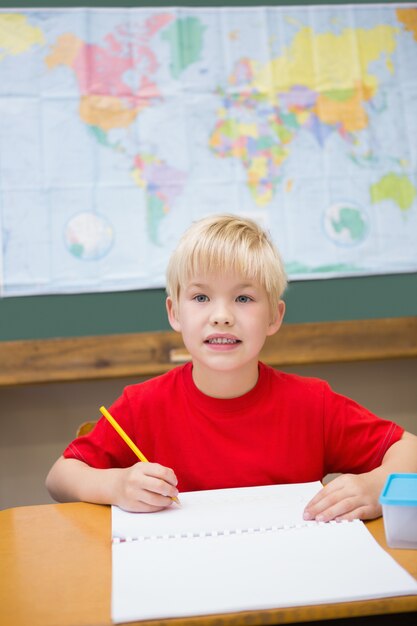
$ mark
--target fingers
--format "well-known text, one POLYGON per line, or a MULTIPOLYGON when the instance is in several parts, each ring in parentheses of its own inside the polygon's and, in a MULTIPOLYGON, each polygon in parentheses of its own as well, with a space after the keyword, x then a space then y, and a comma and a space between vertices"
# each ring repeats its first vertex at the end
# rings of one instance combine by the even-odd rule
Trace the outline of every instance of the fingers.
POLYGON ((149 489, 154 492, 164 496, 174 497, 178 495, 178 491, 176 488, 178 481, 172 469, 163 466, 155 463, 139 463, 132 467, 143 477, 144 488, 149 489))
POLYGON ((119 496, 117 504, 123 509, 135 512, 151 512, 163 509, 171 505, 173 501, 172 499, 178 496, 177 483, 177 478, 172 470, 158 464, 150 463, 138 463, 133 466, 124 470, 122 476, 119 488, 119 496))
POLYGON ((315 519, 318 521, 329 521, 320 518, 327 509, 337 502, 340 498, 340 494, 336 494, 343 487, 338 485, 336 478, 335 480, 330 483, 321 489, 307 505, 304 512, 304 519, 308 520, 315 519))
POLYGON ((358 519, 371 519, 381 515, 381 508, 378 501, 378 494, 374 494, 367 481, 364 475, 344 475, 337 478, 326 486, 307 504, 303 516, 305 520, 312 520, 326 522, 333 520, 340 521, 358 519))

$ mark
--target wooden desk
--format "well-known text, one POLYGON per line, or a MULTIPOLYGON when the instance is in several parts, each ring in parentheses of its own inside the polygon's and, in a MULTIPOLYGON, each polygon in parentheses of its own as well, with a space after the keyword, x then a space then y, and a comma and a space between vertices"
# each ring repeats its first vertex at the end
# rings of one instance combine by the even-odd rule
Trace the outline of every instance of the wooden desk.
MULTIPOLYGON (((70 503, 16 508, 0 511, 0 624, 6 626, 110 626, 111 572, 110 507, 81 503, 70 503)), ((188 624, 190 626, 228 626, 294 623, 361 616, 417 612, 417 596, 345 603, 238 613, 223 615, 147 622, 153 626, 188 624)), ((368 527, 380 544, 404 567, 417 578, 417 550, 391 550, 386 547, 382 519, 369 522, 368 527)))

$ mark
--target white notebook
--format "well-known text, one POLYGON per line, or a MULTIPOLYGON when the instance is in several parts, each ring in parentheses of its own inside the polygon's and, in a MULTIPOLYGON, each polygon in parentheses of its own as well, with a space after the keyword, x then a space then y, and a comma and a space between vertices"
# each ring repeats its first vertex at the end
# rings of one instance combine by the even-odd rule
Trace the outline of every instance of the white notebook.
POLYGON ((417 582, 380 547, 361 521, 323 524, 303 521, 302 515, 305 505, 322 486, 319 482, 310 483, 181 493, 181 508, 175 505, 161 512, 149 514, 128 513, 112 506, 112 620, 117 623, 144 619, 159 619, 355 600, 417 594, 417 582))

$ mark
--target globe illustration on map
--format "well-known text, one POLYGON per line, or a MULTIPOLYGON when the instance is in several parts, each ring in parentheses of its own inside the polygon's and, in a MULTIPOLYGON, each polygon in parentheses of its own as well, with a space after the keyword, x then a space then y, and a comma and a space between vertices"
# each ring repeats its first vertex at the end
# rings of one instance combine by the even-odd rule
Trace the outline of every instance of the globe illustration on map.
POLYGON ((355 246, 362 242, 369 232, 369 222, 367 214, 361 206, 348 202, 338 202, 330 206, 324 213, 324 229, 326 234, 334 244, 345 246, 355 246))
POLYGON ((65 244, 69 252, 78 259, 88 261, 93 261, 101 259, 108 253, 112 246, 114 239, 114 234, 113 229, 109 221, 104 216, 90 212, 83 212, 72 216, 66 225, 64 233, 65 244))

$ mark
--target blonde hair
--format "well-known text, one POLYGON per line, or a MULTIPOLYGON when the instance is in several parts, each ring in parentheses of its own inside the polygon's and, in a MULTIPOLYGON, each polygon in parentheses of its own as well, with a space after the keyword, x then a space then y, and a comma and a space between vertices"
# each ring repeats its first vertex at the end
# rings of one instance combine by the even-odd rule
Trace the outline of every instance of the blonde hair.
POLYGON ((171 256, 167 269, 167 293, 172 299, 175 308, 177 307, 181 288, 195 275, 216 272, 231 272, 239 274, 263 286, 267 292, 271 313, 274 314, 279 301, 288 283, 283 262, 268 233, 261 228, 255 221, 237 216, 224 214, 209 216, 193 223, 183 235, 171 256))

